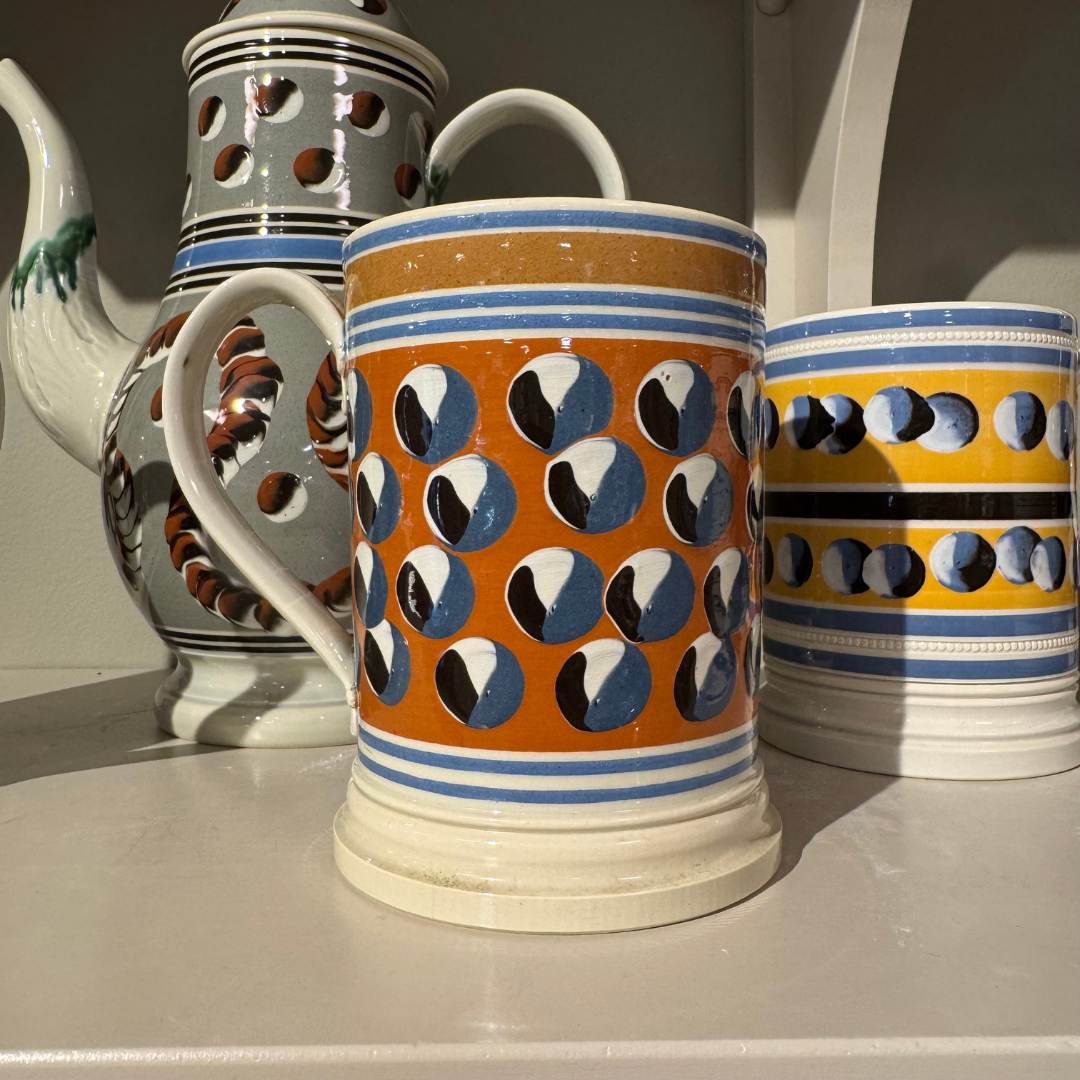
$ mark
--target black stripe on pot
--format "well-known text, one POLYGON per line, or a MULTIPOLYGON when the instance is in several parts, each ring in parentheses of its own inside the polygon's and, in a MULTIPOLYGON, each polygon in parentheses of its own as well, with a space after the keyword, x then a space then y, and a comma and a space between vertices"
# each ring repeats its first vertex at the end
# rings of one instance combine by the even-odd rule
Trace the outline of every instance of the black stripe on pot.
POLYGON ((191 250, 202 244, 209 244, 223 239, 248 237, 255 238, 289 236, 303 237, 307 236, 324 237, 343 240, 359 226, 350 225, 330 226, 267 225, 233 227, 211 232, 201 230, 181 243, 177 251, 191 250))
POLYGON ((297 645, 306 646, 306 640, 300 635, 271 636, 265 633, 237 634, 202 633, 195 631, 184 631, 158 626, 154 628, 160 636, 183 641, 218 643, 225 641, 231 642, 278 645, 297 645))
MULTIPOLYGON (((256 260, 242 263, 209 263, 173 274, 169 280, 170 286, 182 283, 193 278, 209 274, 220 275, 227 272, 236 273, 255 267, 269 265, 299 270, 306 272, 327 274, 334 273, 333 264, 328 262, 309 262, 263 257, 256 260)), ((337 271, 339 278, 342 272, 337 271)))
POLYGON ((181 238, 208 229, 249 225, 259 227, 293 222, 322 225, 328 228, 340 227, 354 229, 370 223, 375 219, 367 215, 351 214, 338 211, 326 211, 314 206, 287 211, 275 211, 271 210, 201 217, 191 221, 181 231, 181 238))
MULTIPOLYGON (((328 48, 355 56, 396 65, 422 82, 435 94, 435 85, 432 79, 422 70, 400 56, 341 40, 336 40, 330 43, 322 39, 301 38, 282 36, 273 40, 271 48, 290 47, 301 49, 328 48)), ((250 40, 236 41, 204 50, 196 55, 191 64, 190 79, 197 78, 200 69, 213 60, 232 53, 259 51, 266 47, 267 42, 250 40)))
POLYGON ((945 520, 1018 520, 1069 520, 1072 512, 1072 494, 1067 491, 884 491, 774 491, 766 493, 766 516, 776 518, 843 520, 901 520, 922 521, 945 520))
MULTIPOLYGON (((231 279, 236 274, 223 274, 209 277, 203 280, 195 280, 170 284, 163 296, 169 298, 174 298, 187 292, 206 291, 231 279)), ((342 273, 332 274, 323 274, 306 272, 309 277, 328 288, 341 290, 344 280, 342 273)), ((272 265, 279 268, 296 269, 293 264, 276 262, 272 265)), ((251 269, 249 265, 243 269, 251 269)))
POLYGON ((205 642, 177 640, 162 635, 162 640, 171 648, 186 651, 216 653, 244 653, 281 656, 296 655, 311 655, 314 651, 307 645, 260 646, 250 642, 239 641, 232 643, 212 644, 205 642))
POLYGON ((363 71, 379 74, 399 84, 413 89, 431 104, 435 106, 435 96, 427 85, 397 70, 373 63, 364 62, 337 51, 315 52, 305 52, 272 49, 247 52, 214 62, 192 74, 191 83, 215 72, 236 67, 245 68, 256 65, 262 68, 283 64, 287 65, 291 61, 308 61, 323 62, 329 67, 341 67, 353 71, 363 71))

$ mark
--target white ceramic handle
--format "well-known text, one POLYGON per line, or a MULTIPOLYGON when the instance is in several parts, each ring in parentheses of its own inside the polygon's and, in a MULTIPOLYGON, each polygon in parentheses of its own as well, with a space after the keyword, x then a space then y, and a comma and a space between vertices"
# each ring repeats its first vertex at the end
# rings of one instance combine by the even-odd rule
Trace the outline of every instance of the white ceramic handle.
POLYGON ((240 319, 253 310, 271 304, 290 304, 310 318, 322 333, 340 361, 344 354, 344 322, 341 308, 326 290, 309 278, 293 271, 260 267, 240 273, 208 294, 190 315, 173 344, 164 376, 163 403, 166 443, 176 479, 204 530, 280 613, 308 641, 350 693, 354 685, 352 639, 299 579, 284 566, 233 505, 215 472, 207 450, 203 404, 207 374, 219 344, 240 319))
POLYGON ((580 110, 557 96, 536 90, 519 88, 501 91, 487 96, 470 105, 455 117, 435 140, 429 154, 426 169, 426 178, 430 204, 439 203, 455 168, 467 152, 490 134, 507 126, 522 124, 544 127, 565 135, 580 149, 597 177, 603 198, 621 200, 629 198, 627 181, 619 158, 597 125, 580 110))

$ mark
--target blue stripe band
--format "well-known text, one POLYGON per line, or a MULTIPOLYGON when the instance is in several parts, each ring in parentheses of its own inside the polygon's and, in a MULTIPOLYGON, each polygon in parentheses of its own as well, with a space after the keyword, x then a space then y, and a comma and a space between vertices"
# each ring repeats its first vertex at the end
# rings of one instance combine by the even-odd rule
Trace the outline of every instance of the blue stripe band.
POLYGON ((1045 635, 1072 630, 1078 625, 1076 608, 1042 613, 975 615, 967 613, 949 614, 926 614, 913 611, 874 612, 859 610, 796 605, 766 597, 765 612, 767 617, 798 626, 888 634, 925 636, 1006 638, 1045 635))
POLYGON ((408 321, 378 328, 354 331, 349 338, 350 350, 390 340, 428 337, 448 333, 491 332, 521 335, 527 331, 542 331, 570 336, 585 330, 625 330, 709 337, 745 345, 752 341, 751 331, 739 327, 689 320, 642 316, 628 316, 553 312, 549 314, 507 314, 438 319, 421 322, 408 321))
POLYGON ((730 779, 748 770, 756 759, 753 754, 722 770, 681 780, 621 788, 598 789, 502 789, 450 783, 412 776, 383 766, 360 752, 358 758, 362 765, 376 776, 415 789, 452 797, 501 802, 560 805, 600 803, 644 799, 680 794, 710 786, 730 779))
POLYGON ((877 676, 955 680, 962 679, 993 681, 1043 677, 1070 673, 1076 669, 1078 654, 1075 648, 1061 654, 1018 659, 970 660, 928 660, 918 658, 842 653, 793 645, 765 636, 765 652, 770 656, 792 663, 827 670, 877 676))
POLYGON ((900 311, 879 311, 802 321, 775 329, 768 334, 769 347, 795 341, 846 333, 927 327, 956 327, 989 326, 1023 329, 1038 329, 1071 334, 1076 332, 1075 318, 1063 311, 1042 311, 1030 309, 990 308, 981 309, 943 306, 930 309, 915 309, 900 311))
POLYGON ((727 318, 756 327, 765 326, 761 314, 753 309, 706 298, 649 292, 604 290, 586 291, 575 289, 545 289, 534 291, 509 290, 458 293, 436 297, 426 296, 380 304, 351 314, 348 323, 350 329, 387 319, 441 311, 448 312, 490 308, 523 307, 571 307, 594 306, 624 308, 639 308, 701 314, 727 318))
POLYGON ((767 378, 772 379, 788 375, 834 371, 863 367, 886 370, 903 365, 914 365, 945 368, 966 364, 1021 364, 1063 369, 1070 369, 1075 361, 1075 351, 1065 348, 983 345, 973 346, 921 345, 917 346, 885 346, 846 352, 813 354, 767 361, 767 378))
POLYGON ((447 769, 505 775, 553 776, 585 776, 650 771, 695 764, 729 754, 750 744, 755 736, 753 730, 716 744, 692 750, 612 759, 595 759, 587 756, 565 760, 525 760, 466 757, 416 749, 390 742, 361 727, 360 740, 371 748, 384 754, 417 764, 447 769))
POLYGON ((632 230, 714 242, 737 248, 761 262, 766 258, 765 245, 755 236, 720 225, 702 221, 654 214, 607 210, 553 208, 533 210, 507 210, 457 214, 416 220, 400 225, 358 232, 346 246, 345 255, 347 262, 366 252, 392 244, 459 233, 495 232, 510 229, 546 229, 632 230))
POLYGON ((333 238, 270 236, 261 238, 212 241, 198 244, 182 252, 177 256, 173 269, 174 274, 194 267, 248 260, 323 260, 340 264, 342 253, 342 240, 333 238))

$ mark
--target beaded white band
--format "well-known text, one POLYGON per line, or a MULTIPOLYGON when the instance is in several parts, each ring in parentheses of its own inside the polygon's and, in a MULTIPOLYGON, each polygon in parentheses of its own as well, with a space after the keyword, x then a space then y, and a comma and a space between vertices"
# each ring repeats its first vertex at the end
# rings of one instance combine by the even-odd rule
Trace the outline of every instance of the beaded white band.
POLYGON ((779 641, 815 648, 829 647, 883 653, 908 653, 950 655, 985 655, 1049 653, 1065 650, 1078 644, 1078 631, 1049 636, 1006 639, 939 639, 915 638, 901 635, 873 637, 802 628, 771 618, 766 618, 764 624, 766 633, 779 641))
POLYGON ((1076 339, 1071 335, 1058 332, 971 328, 959 329, 888 330, 845 335, 824 336, 782 344, 768 348, 766 363, 809 353, 832 353, 861 348, 880 348, 894 346, 953 344, 957 343, 990 345, 1005 344, 1055 346, 1067 349, 1076 347, 1076 339))

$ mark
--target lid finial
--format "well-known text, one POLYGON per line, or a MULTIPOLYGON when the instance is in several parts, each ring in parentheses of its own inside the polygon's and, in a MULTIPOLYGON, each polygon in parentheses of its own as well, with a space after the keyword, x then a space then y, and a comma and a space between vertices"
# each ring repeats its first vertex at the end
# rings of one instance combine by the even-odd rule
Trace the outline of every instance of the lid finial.
POLYGON ((253 16, 302 9, 309 12, 353 18, 379 25, 386 29, 411 37, 412 32, 408 22, 399 10, 394 0, 229 0, 218 22, 223 22, 253 16))

